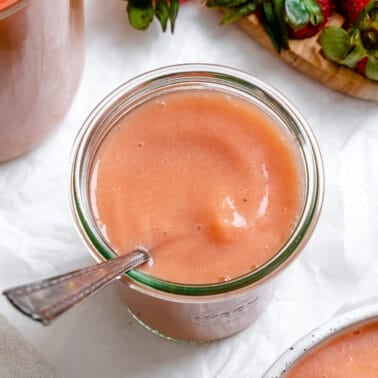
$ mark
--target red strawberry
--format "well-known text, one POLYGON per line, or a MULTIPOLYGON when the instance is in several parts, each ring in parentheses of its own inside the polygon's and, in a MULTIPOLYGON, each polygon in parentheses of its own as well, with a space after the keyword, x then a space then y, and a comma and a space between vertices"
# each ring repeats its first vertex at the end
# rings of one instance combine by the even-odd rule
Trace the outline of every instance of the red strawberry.
POLYGON ((328 21, 334 10, 335 6, 333 0, 317 0, 322 12, 323 16, 323 23, 316 25, 311 24, 310 22, 306 25, 300 29, 295 31, 289 27, 289 37, 293 39, 303 39, 311 37, 317 34, 325 25, 328 21))
POLYGON ((337 9, 341 15, 345 18, 348 24, 353 24, 355 20, 356 20, 358 16, 365 8, 370 2, 372 0, 337 0, 337 9))
POLYGON ((344 24, 343 27, 331 26, 324 28, 319 37, 318 41, 322 48, 322 54, 328 59, 334 62, 348 67, 354 69, 354 71, 367 78, 378 82, 378 0, 372 0, 357 17, 352 25, 346 30, 344 24))
POLYGON ((363 76, 366 77, 365 73, 366 69, 366 66, 368 62, 368 57, 366 56, 359 61, 354 68, 354 70, 363 76))

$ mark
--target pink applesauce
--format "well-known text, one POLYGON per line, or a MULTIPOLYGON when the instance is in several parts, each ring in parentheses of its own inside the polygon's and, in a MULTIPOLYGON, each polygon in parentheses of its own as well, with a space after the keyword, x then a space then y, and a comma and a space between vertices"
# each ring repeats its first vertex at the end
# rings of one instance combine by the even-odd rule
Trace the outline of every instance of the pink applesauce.
POLYGON ((373 323, 340 335, 327 342, 308 354, 292 367, 285 377, 290 378, 372 378, 378 377, 378 323, 373 323))
POLYGON ((78 85, 81 74, 84 54, 83 25, 83 0, 32 0, 23 4, 22 0, 0 0, 0 140, 0 161, 8 160, 30 150, 38 143, 58 124, 70 105, 78 85))
POLYGON ((19 0, 0 0, 0 11, 7 9, 9 7, 17 2, 19 0))
POLYGON ((139 246, 145 246, 153 256, 152 264, 143 266, 142 270, 157 278, 175 282, 197 284, 222 282, 247 274, 272 258, 288 239, 296 223, 303 204, 302 178, 297 153, 287 134, 261 110, 245 100, 219 92, 189 90, 162 95, 136 108, 123 118, 104 139, 97 153, 90 181, 90 197, 92 209, 99 229, 110 246, 119 254, 126 253, 139 246))

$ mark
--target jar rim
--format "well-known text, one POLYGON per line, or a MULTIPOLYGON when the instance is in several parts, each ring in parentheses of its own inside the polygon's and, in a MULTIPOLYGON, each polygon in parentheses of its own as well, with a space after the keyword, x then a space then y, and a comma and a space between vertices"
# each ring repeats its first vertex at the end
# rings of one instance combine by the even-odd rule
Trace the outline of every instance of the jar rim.
POLYGON ((89 205, 86 182, 89 162, 88 147, 115 115, 125 105, 125 101, 168 85, 168 82, 177 84, 198 82, 222 84, 226 88, 235 88, 242 90, 257 102, 265 102, 276 109, 271 113, 286 118, 292 128, 296 129, 296 134, 303 158, 306 182, 306 190, 302 213, 295 228, 288 240, 274 256, 255 270, 237 278, 225 282, 209 284, 182 284, 159 279, 137 270, 132 270, 125 275, 128 280, 143 287, 169 293, 196 296, 213 295, 241 289, 247 286, 260 284, 283 269, 302 248, 307 241, 316 224, 323 200, 324 184, 322 160, 316 140, 309 126, 297 109, 279 92, 263 82, 244 72, 233 68, 218 65, 204 64, 183 64, 160 68, 140 75, 126 82, 106 96, 95 108, 86 119, 75 140, 71 156, 70 199, 72 214, 79 233, 97 261, 113 258, 116 254, 101 237, 93 220, 89 205))

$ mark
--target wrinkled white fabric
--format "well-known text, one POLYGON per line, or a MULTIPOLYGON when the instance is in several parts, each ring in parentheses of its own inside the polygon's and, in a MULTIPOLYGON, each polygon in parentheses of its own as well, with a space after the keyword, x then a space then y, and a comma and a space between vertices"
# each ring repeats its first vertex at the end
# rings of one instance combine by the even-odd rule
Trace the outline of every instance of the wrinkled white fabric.
POLYGON ((5 314, 24 336, 34 345, 67 377, 160 377, 169 378, 246 377, 259 378, 274 360, 297 339, 334 315, 359 303, 372 301, 378 286, 378 261, 376 257, 378 240, 378 104, 348 97, 328 89, 293 69, 259 46, 234 25, 219 27, 220 14, 202 7, 196 2, 185 3, 181 8, 174 35, 161 33, 156 22, 146 33, 130 29, 125 19, 124 2, 117 0, 91 0, 86 2, 87 20, 87 57, 82 83, 71 110, 58 130, 35 151, 19 159, 0 166, 0 289, 63 272, 90 264, 92 260, 75 231, 70 215, 67 200, 70 149, 76 133, 91 109, 109 92, 123 82, 150 69, 176 63, 201 62, 223 64, 244 70, 276 87, 292 101, 309 122, 318 138, 325 165, 326 196, 319 224, 310 242, 296 261, 281 274, 272 303, 258 321, 242 333, 218 342, 202 345, 178 344, 166 341, 148 332, 133 320, 112 286, 65 315, 49 327, 43 327, 15 312, 4 299, 0 297, 0 312, 5 314))

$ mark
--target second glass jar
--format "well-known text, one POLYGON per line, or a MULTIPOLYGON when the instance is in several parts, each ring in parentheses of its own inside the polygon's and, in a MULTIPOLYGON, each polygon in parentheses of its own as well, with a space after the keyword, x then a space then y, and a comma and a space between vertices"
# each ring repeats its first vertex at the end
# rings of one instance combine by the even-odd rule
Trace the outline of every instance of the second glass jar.
POLYGON ((84 12, 82 0, 19 0, 11 2, 0 2, 0 111, 0 162, 14 158, 28 151, 41 142, 63 117, 70 105, 78 87, 82 71, 84 58, 84 12))

